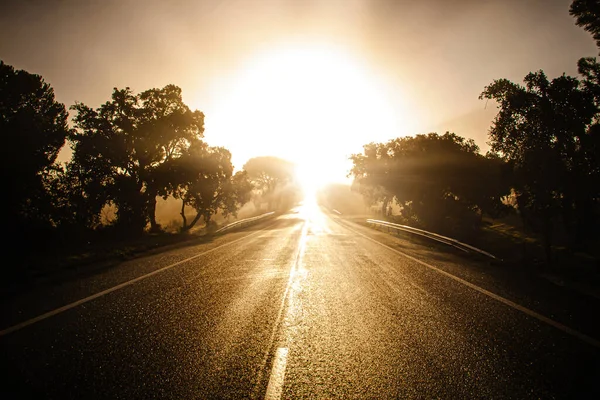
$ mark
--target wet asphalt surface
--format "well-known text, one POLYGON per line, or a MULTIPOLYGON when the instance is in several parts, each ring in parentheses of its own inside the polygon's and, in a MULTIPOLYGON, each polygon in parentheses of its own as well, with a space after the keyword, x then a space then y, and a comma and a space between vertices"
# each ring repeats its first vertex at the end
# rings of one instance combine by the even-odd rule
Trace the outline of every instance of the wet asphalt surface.
POLYGON ((369 229, 308 206, 272 220, 216 238, 212 242, 184 247, 131 261, 67 282, 39 287, 3 300, 0 343, 2 376, 0 398, 104 398, 143 399, 265 398, 267 393, 278 398, 336 399, 435 398, 600 398, 600 348, 523 312, 386 247, 382 243, 598 340, 598 299, 585 297, 542 282, 524 280, 488 262, 429 247, 369 229), (81 303, 11 332, 5 329, 83 299, 81 303))

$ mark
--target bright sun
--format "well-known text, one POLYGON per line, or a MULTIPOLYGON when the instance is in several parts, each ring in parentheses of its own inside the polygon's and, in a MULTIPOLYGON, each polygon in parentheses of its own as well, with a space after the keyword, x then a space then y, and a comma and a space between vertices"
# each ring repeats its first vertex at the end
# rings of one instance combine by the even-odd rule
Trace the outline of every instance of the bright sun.
POLYGON ((207 115, 207 140, 229 147, 234 155, 234 162, 239 168, 248 158, 260 155, 274 155, 295 162, 298 167, 298 176, 307 192, 313 192, 324 183, 345 181, 349 165, 348 154, 361 151, 362 144, 398 136, 398 124, 406 125, 409 114, 405 105, 392 98, 386 85, 358 59, 335 47, 323 45, 287 45, 256 56, 226 83, 220 82, 215 111, 207 115))

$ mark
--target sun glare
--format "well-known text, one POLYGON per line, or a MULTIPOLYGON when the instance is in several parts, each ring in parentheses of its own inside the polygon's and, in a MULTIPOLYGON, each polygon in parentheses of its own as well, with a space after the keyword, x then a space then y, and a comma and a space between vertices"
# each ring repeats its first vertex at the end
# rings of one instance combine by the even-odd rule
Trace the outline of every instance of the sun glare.
POLYGON ((350 165, 348 157, 351 153, 360 152, 363 144, 376 140, 385 140, 399 135, 398 127, 411 119, 406 107, 390 97, 388 88, 363 62, 334 46, 320 45, 293 45, 287 44, 256 56, 228 81, 219 85, 221 93, 217 96, 216 109, 207 118, 207 139, 230 148, 237 157, 234 162, 238 168, 249 158, 260 155, 271 155, 285 158, 297 164, 299 178, 306 192, 313 192, 324 183, 347 181, 346 175, 350 165))
POLYGON ((296 176, 303 190, 305 201, 315 199, 318 189, 327 183, 326 179, 323 179, 319 173, 319 168, 318 168, 310 163, 306 162, 298 165, 296 169, 296 176))

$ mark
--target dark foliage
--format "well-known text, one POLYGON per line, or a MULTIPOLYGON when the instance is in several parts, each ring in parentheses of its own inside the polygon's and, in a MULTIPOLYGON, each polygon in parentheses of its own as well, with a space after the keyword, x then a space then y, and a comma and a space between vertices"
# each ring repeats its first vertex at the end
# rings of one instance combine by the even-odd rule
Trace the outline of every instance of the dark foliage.
POLYGON ((402 215, 408 222, 439 231, 461 233, 475 229, 480 222, 483 211, 494 215, 503 209, 500 199, 508 191, 502 176, 502 164, 497 158, 480 156, 478 148, 471 139, 467 140, 453 133, 441 135, 431 133, 427 135, 419 135, 394 139, 386 143, 372 143, 365 146, 363 154, 356 154, 351 157, 354 164, 351 174, 355 177, 356 186, 373 201, 382 201, 384 214, 390 201, 396 201, 402 210, 402 215))
POLYGON ((64 105, 56 101, 53 90, 40 76, 21 70, 17 70, 0 60, 0 132, 4 140, 5 151, 1 158, 4 180, 3 185, 6 195, 4 199, 8 217, 8 226, 22 234, 31 234, 35 231, 51 229, 54 214, 48 186, 49 178, 57 168, 55 162, 69 132, 67 121, 67 112, 64 105))
POLYGON ((572 16, 575 17, 577 25, 583 28, 588 32, 591 33, 598 47, 600 48, 600 1, 596 0, 574 0, 571 5, 569 11, 572 16))
MULTIPOLYGON (((585 79, 583 83, 579 79, 563 75, 550 81, 542 71, 528 74, 524 79, 524 87, 504 79, 495 81, 484 90, 481 97, 494 100, 498 103, 499 111, 490 131, 490 143, 494 152, 511 165, 513 172, 512 186, 515 191, 518 209, 526 225, 543 236, 549 261, 553 235, 557 230, 557 224, 561 224, 572 248, 597 235, 589 224, 596 219, 599 190, 598 182, 598 140, 596 123, 598 109, 594 94, 595 88, 590 72, 582 70, 585 79)), ((589 60, 581 62, 589 66, 589 60)))
POLYGON ((171 181, 173 185, 172 194, 182 200, 181 214, 183 221, 182 230, 190 230, 202 217, 207 227, 211 221, 211 217, 219 211, 226 216, 230 214, 235 215, 239 207, 249 201, 250 194, 252 187, 245 172, 239 172, 234 175, 230 152, 226 149, 221 147, 210 147, 199 141, 195 141, 180 158, 174 161, 172 175, 174 179, 171 181), (185 206, 191 206, 196 212, 196 216, 188 223, 185 212, 185 206))
POLYGON ((170 164, 186 152, 191 143, 199 141, 202 137, 204 128, 204 115, 199 111, 192 111, 182 102, 181 89, 173 85, 169 85, 162 89, 151 89, 136 95, 129 89, 115 89, 111 99, 96 110, 81 104, 72 107, 76 112, 74 119, 76 129, 70 137, 73 150, 73 158, 66 171, 73 175, 69 179, 79 179, 80 200, 89 201, 87 208, 97 212, 97 206, 113 203, 117 210, 117 224, 131 233, 140 233, 149 221, 152 231, 159 228, 155 219, 156 196, 161 195, 166 196, 174 189, 173 180, 176 176, 170 164))

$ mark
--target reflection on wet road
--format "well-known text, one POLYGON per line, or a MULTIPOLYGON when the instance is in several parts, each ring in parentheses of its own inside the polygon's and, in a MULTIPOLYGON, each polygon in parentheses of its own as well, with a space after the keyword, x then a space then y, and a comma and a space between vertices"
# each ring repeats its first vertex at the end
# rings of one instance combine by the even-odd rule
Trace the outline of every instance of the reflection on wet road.
POLYGON ((594 394, 593 382, 598 372, 598 348, 424 265, 430 265, 499 292, 501 284, 472 260, 459 259, 454 253, 442 254, 372 231, 324 212, 315 203, 307 203, 289 213, 245 231, 229 233, 211 243, 196 245, 135 260, 91 277, 26 294, 3 306, 5 313, 0 340, 5 384, 2 398, 30 396, 49 398, 359 398, 542 398, 594 394), (5 328, 35 320, 10 332, 5 328), (44 319, 34 318, 61 309, 44 319), (402 256, 405 251, 417 258, 402 256))

